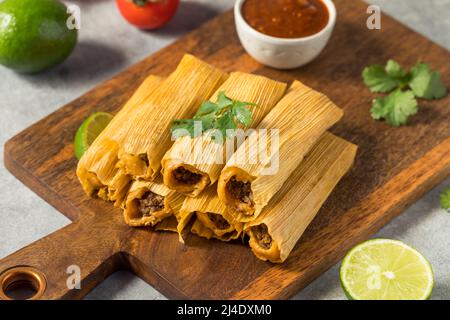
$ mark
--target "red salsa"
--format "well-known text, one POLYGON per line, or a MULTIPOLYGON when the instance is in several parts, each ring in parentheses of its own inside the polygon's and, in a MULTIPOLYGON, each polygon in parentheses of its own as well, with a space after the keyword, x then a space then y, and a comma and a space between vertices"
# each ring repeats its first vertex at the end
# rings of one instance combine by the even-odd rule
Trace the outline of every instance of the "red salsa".
POLYGON ((298 38, 310 36, 319 32, 328 24, 329 18, 329 13, 325 4, 320 0, 246 0, 243 5, 242 12, 244 18, 250 26, 260 32, 270 36, 281 38, 298 38))

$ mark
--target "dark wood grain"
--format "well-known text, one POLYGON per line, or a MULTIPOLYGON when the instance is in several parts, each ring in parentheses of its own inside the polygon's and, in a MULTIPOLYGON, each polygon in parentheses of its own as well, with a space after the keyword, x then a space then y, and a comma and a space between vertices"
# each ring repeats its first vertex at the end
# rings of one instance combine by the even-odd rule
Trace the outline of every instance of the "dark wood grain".
POLYGON ((306 67, 291 71, 279 71, 261 66, 244 52, 235 33, 232 12, 218 17, 187 36, 153 55, 27 129, 9 141, 5 147, 5 163, 8 169, 29 187, 75 222, 70 225, 0 261, 0 271, 15 265, 32 265, 45 272, 49 285, 44 298, 81 298, 110 273, 122 268, 132 271, 171 298, 241 298, 258 299, 290 297, 339 260, 350 247, 367 238, 450 174, 450 97, 434 102, 420 101, 420 111, 407 127, 393 128, 371 119, 369 111, 373 95, 361 84, 361 70, 369 64, 383 62, 392 57, 403 65, 410 66, 422 59, 441 71, 445 83, 450 83, 450 53, 388 17, 383 17, 381 32, 365 29, 367 5, 360 1, 336 1, 339 17, 335 32, 328 46, 318 59, 306 67), (252 72, 287 82, 298 79, 326 94, 345 110, 344 120, 331 131, 360 146, 355 166, 335 190, 284 264, 274 265, 257 260, 246 246, 204 240, 192 236, 186 245, 179 244, 176 235, 167 233, 154 233, 148 230, 127 228, 121 220, 119 211, 100 201, 88 199, 82 191, 75 176, 76 162, 71 144, 74 134, 82 119, 94 111, 116 111, 130 96, 141 80, 149 74, 168 75, 185 52, 190 52, 222 69, 252 72), (65 270, 70 263, 80 265, 83 276, 82 290, 70 291, 65 288, 66 278, 65 270))

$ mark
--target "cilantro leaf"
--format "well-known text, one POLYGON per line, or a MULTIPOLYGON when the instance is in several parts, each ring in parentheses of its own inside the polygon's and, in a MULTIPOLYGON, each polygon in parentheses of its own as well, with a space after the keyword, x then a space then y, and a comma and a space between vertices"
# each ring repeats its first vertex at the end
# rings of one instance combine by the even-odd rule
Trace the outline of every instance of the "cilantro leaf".
POLYGON ((218 109, 224 109, 228 107, 232 106, 233 102, 234 101, 227 97, 223 91, 221 91, 220 93, 219 91, 217 102, 218 109))
POLYGON ((410 86, 416 96, 421 98, 428 99, 438 99, 446 96, 447 90, 443 83, 442 84, 440 73, 432 71, 428 64, 422 63, 417 63, 411 70, 411 77, 410 86))
POLYGON ((252 120, 252 112, 251 110, 247 108, 248 104, 241 102, 237 101, 233 106, 233 112, 238 122, 245 126, 249 126, 251 124, 252 120))
POLYGON ((387 114, 389 110, 385 107, 386 103, 384 98, 379 97, 379 98, 374 99, 372 103, 371 115, 373 119, 378 120, 382 120, 387 114))
POLYGON ((217 104, 214 103, 209 101, 206 101, 202 103, 200 107, 197 111, 195 115, 195 117, 199 117, 205 115, 215 112, 219 109, 218 108, 217 104))
POLYGON ((407 76, 407 72, 405 70, 401 68, 400 64, 395 61, 391 59, 387 61, 386 67, 385 69, 388 76, 400 79, 402 79, 407 76))
POLYGON ((376 92, 385 93, 390 91, 398 87, 403 86, 407 83, 408 79, 408 74, 402 69, 398 63, 393 60, 389 60, 386 67, 379 65, 373 65, 364 69, 363 74, 364 83, 368 86, 371 92, 376 92))
POLYGON ((364 83, 367 85, 372 92, 388 92, 396 87, 397 87, 398 83, 395 79, 391 79, 387 74, 384 68, 380 65, 374 65, 364 69, 363 74, 364 83))
POLYGON ((228 109, 221 117, 217 119, 217 129, 219 129, 222 133, 223 137, 231 137, 233 136, 232 131, 237 129, 237 125, 234 119, 233 111, 229 110, 228 109))
POLYGON ((450 189, 445 189, 447 190, 442 191, 440 195, 440 204, 442 208, 446 210, 450 210, 450 189))
POLYGON ((194 118, 195 120, 203 122, 202 123, 202 132, 206 131, 210 129, 214 128, 214 124, 216 119, 215 113, 213 112, 198 118, 194 118))
POLYGON ((371 114, 374 119, 379 120, 383 119, 390 125, 397 127, 403 125, 407 123, 409 117, 417 113, 418 111, 418 105, 416 100, 412 91, 409 90, 407 91, 396 90, 388 96, 384 98, 380 97, 374 100, 372 105, 371 114))
POLYGON ((191 135, 189 136, 194 136, 194 119, 180 119, 172 122, 171 133, 173 138, 177 139, 184 136, 191 135))

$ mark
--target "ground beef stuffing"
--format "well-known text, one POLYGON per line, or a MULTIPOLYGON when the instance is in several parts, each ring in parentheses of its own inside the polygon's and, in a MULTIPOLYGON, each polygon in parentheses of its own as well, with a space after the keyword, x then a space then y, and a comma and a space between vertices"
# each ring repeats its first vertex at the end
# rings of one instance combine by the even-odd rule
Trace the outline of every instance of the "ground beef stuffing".
POLYGON ((183 167, 178 167, 173 173, 174 178, 178 181, 185 184, 190 184, 190 185, 198 183, 201 180, 202 176, 201 174, 194 173, 188 170, 187 170, 183 167))
POLYGON ((213 222, 218 229, 223 230, 227 229, 231 226, 230 225, 223 217, 223 216, 213 213, 208 212, 207 214, 209 219, 213 222))
POLYGON ((270 235, 269 234, 267 226, 264 224, 263 224, 256 226, 252 227, 252 232, 258 243, 261 247, 267 250, 271 248, 272 243, 272 239, 270 235))
POLYGON ((150 191, 146 193, 145 193, 143 197, 139 201, 139 209, 143 216, 146 217, 150 216, 152 213, 164 209, 164 197, 156 194, 150 191))
POLYGON ((234 197, 242 202, 249 204, 253 204, 253 196, 251 188, 251 183, 249 182, 245 182, 239 181, 234 177, 232 177, 227 185, 228 190, 231 194, 234 197))

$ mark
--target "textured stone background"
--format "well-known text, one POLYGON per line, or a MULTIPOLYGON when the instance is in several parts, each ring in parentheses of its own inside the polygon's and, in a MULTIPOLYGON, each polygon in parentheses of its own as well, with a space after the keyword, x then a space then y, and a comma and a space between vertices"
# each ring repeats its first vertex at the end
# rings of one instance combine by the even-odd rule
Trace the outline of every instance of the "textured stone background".
MULTIPOLYGON (((47 73, 31 76, 19 75, 0 67, 0 213, 0 258, 5 256, 68 224, 70 221, 29 190, 6 171, 3 165, 3 145, 7 139, 115 74, 168 44, 212 17, 233 6, 234 0, 184 0, 177 15, 165 29, 155 32, 142 32, 128 25, 120 16, 112 0, 79 0, 66 2, 78 4, 82 10, 82 27, 78 45, 72 56, 62 65, 47 73)), ((450 235, 450 214, 439 208, 439 191, 450 186, 450 180, 447 180, 382 229, 376 236, 398 239, 416 247, 429 259, 435 271, 436 282, 432 299, 450 299, 450 235)), ((445 47, 450 49, 450 0, 372 0, 368 2, 379 4, 385 12, 445 47)), ((127 272, 118 272, 109 278, 89 295, 88 299, 165 299, 162 295, 142 280, 127 272)), ((338 264, 323 275, 294 298, 298 299, 345 299, 339 284, 338 264)))

